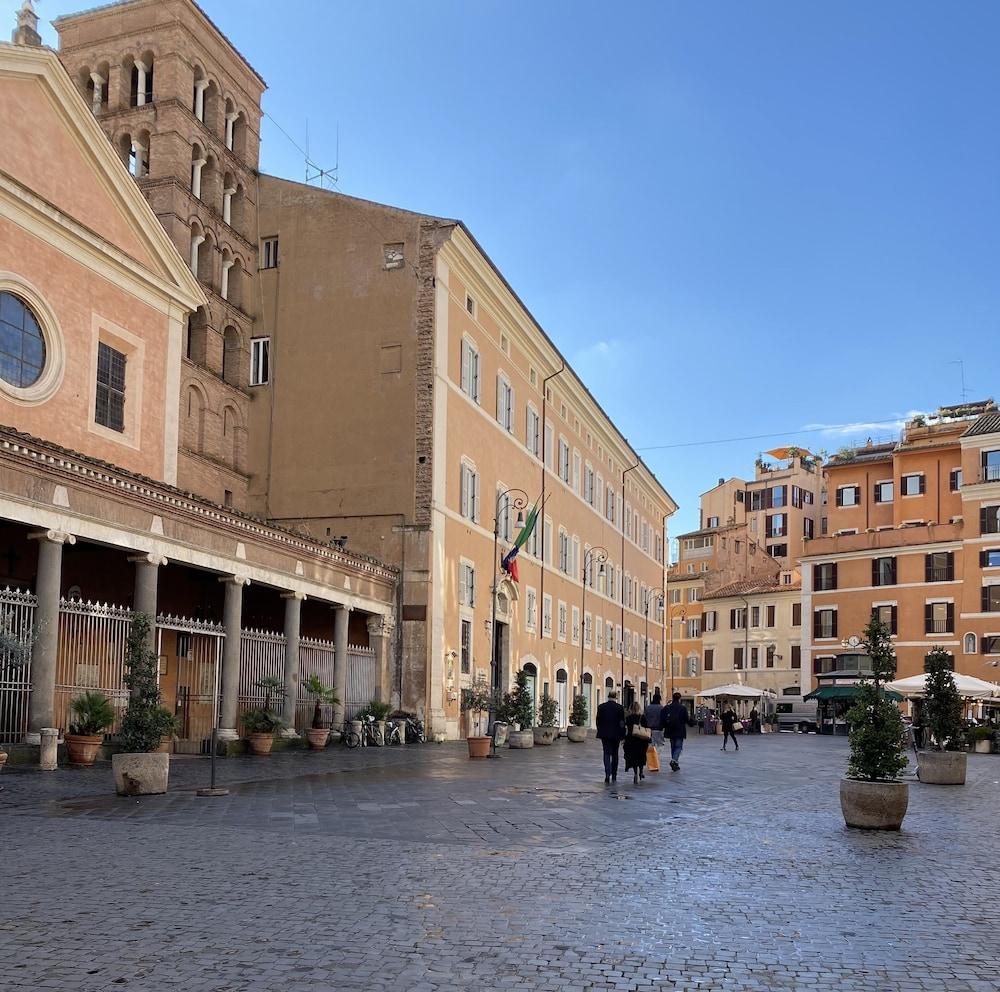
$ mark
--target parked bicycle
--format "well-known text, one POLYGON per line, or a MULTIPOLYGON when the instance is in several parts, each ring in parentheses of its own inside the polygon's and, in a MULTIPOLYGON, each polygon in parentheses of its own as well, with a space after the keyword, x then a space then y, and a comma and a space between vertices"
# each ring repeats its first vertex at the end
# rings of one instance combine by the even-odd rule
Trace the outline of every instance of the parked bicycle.
POLYGON ((406 719, 405 732, 406 743, 423 743, 425 740, 425 734, 422 722, 418 718, 415 717, 406 719))
POLYGON ((349 722, 345 722, 341 734, 340 743, 351 749, 361 746, 362 741, 361 735, 351 729, 349 722))
POLYGON ((405 729, 405 725, 401 727, 402 721, 396 720, 386 722, 385 740, 384 742, 386 746, 398 746, 403 744, 403 733, 405 729))
POLYGON ((383 736, 377 725, 373 716, 367 715, 362 720, 362 725, 361 742, 363 746, 383 746, 383 736))

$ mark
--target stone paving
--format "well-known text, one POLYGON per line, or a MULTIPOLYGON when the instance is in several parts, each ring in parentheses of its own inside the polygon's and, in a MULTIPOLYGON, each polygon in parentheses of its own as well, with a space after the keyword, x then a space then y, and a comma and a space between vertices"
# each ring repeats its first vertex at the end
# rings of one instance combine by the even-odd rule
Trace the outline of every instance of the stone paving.
POLYGON ((840 816, 836 785, 846 759, 845 741, 796 735, 747 738, 739 754, 719 752, 719 737, 690 739, 680 773, 660 772, 639 786, 604 787, 598 743, 504 752, 498 761, 470 763, 459 744, 220 761, 220 779, 233 790, 226 799, 198 799, 192 790, 208 778, 205 759, 175 760, 170 795, 137 800, 110 796, 110 770, 10 773, 0 776, 0 990, 188 990, 196 992, 505 990, 555 992, 594 990, 831 990, 993 992, 1000 986, 1000 939, 994 902, 1000 883, 1000 756, 969 756, 969 783, 962 789, 911 784, 910 813, 898 836, 847 831, 840 816))

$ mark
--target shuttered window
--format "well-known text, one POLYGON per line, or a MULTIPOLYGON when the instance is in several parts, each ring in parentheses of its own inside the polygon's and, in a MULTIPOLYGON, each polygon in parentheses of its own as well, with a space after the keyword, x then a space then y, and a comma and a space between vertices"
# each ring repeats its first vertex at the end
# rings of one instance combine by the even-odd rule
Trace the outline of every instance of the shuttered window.
POLYGON ((989 585, 982 588, 982 600, 981 604, 982 612, 1000 612, 1000 585, 989 585))
POLYGON ((952 581, 954 577, 954 552, 936 552, 925 555, 925 581, 932 582, 952 581))
POLYGON ((816 638, 833 638, 837 636, 837 609, 821 609, 814 612, 813 635, 816 638))
POLYGON ((463 339, 461 345, 461 390, 478 403, 480 396, 479 382, 480 364, 479 352, 470 341, 463 339))
POLYGON ((945 602, 933 602, 925 604, 925 633, 934 634, 951 633, 954 629, 954 604, 945 602))
POLYGON ((882 586, 895 585, 897 581, 896 572, 896 557, 881 557, 872 559, 872 586, 882 586))

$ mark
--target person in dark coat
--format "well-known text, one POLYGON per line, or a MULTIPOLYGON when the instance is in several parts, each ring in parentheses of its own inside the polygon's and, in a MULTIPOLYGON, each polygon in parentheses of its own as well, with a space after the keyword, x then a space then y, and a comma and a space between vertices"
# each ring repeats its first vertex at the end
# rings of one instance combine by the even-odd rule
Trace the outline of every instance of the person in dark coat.
POLYGON ((664 709, 660 692, 656 690, 653 695, 652 700, 645 708, 644 714, 648 726, 652 733, 652 741, 655 747, 663 744, 664 739, 663 728, 661 721, 661 715, 664 709))
POLYGON ((608 692, 608 699, 596 708, 596 737, 602 741, 605 776, 605 784, 616 781, 619 762, 619 753, 620 745, 626 734, 625 711, 617 701, 618 693, 613 690, 608 692))
POLYGON ((734 725, 738 719, 731 703, 726 705, 721 718, 724 735, 722 750, 727 750, 728 739, 731 737, 735 746, 735 750, 739 751, 739 744, 734 731, 734 725))
POLYGON ((681 702, 681 696, 680 692, 674 692, 671 704, 664 708, 661 717, 664 735, 670 741, 671 753, 670 767, 675 772, 679 770, 679 758, 682 752, 687 733, 687 728, 691 722, 687 709, 681 702))
POLYGON ((750 733, 757 734, 761 733, 761 722, 759 713, 755 705, 749 714, 750 724, 750 733))
POLYGON ((633 770, 635 784, 639 783, 640 779, 644 779, 644 772, 647 752, 650 742, 648 738, 634 735, 633 731, 636 726, 648 727, 647 722, 642 712, 642 708, 638 702, 634 702, 630 708, 629 712, 625 719, 626 727, 626 734, 624 746, 625 770, 633 770))

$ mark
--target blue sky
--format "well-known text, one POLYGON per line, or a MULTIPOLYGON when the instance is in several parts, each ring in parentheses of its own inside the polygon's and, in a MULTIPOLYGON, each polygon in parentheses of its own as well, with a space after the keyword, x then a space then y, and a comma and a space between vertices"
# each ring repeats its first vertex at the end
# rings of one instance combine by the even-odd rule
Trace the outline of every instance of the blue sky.
MULTIPOLYGON (((970 400, 1000 394, 1000 137, 995 106, 1000 84, 1000 4, 991 1, 805 3, 800 0, 598 3, 591 0, 430 0, 389 4, 359 0, 202 0, 202 5, 267 80, 264 109, 301 144, 325 167, 339 162, 340 191, 465 221, 606 408, 682 506, 671 533, 697 526, 697 497, 720 477, 750 473, 756 453, 784 442, 834 450, 849 441, 892 437, 905 413, 961 401, 960 359, 970 400), (776 436, 758 440, 689 444, 759 434, 776 436), (805 426, 856 425, 801 433, 805 426)), ((303 157, 266 118, 261 167, 289 178, 304 179, 303 157)), ((92 5, 75 0, 43 0, 38 11, 45 19, 92 5)), ((0 0, 6 25, 20 3, 0 0)))

